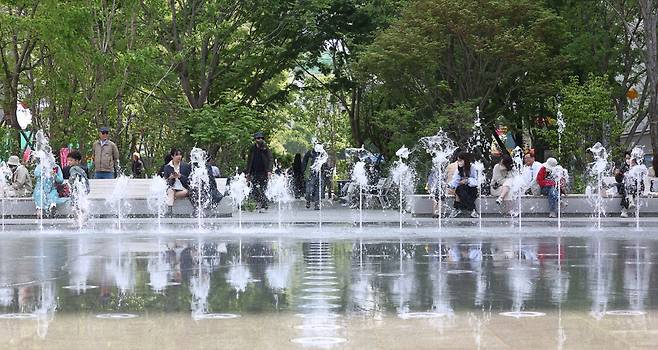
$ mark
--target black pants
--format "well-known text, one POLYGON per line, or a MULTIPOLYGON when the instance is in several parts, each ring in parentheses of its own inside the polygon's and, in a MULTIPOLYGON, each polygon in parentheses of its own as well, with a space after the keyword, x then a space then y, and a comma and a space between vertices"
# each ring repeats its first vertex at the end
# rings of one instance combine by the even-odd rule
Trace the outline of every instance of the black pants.
POLYGON ((472 187, 463 184, 458 186, 455 190, 456 195, 458 196, 459 200, 454 202, 454 209, 473 211, 471 210, 475 210, 475 201, 478 195, 477 187, 472 187))
POLYGON ((252 195, 253 197, 261 208, 268 208, 268 200, 265 193, 267 186, 268 178, 267 174, 253 174, 251 180, 253 188, 252 189, 252 195))

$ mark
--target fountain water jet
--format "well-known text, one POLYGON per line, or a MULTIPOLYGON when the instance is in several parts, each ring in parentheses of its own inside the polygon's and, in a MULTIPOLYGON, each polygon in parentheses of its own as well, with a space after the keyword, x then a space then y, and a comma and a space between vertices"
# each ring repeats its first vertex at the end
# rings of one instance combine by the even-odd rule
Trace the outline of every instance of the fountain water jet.
POLYGON ((116 224, 120 232, 121 230, 121 225, 124 218, 125 213, 129 213, 131 205, 126 199, 128 196, 128 192, 130 188, 128 185, 129 177, 121 173, 115 180, 115 185, 111 194, 106 200, 106 202, 114 211, 116 215, 117 219, 116 224))
POLYGON ((410 153, 409 149, 404 146, 402 146, 396 153, 399 159, 395 163, 392 170, 391 170, 393 181, 398 184, 399 194, 399 229, 402 229, 403 219, 403 198, 408 194, 413 194, 416 175, 415 170, 411 168, 406 164, 405 165, 404 160, 408 159, 410 153))
POLYGON ((354 164, 352 169, 351 180, 359 186, 359 227, 362 228, 363 206, 363 187, 368 186, 368 181, 365 160, 371 158, 373 155, 362 146, 361 148, 346 148, 345 153, 347 158, 352 159, 359 158, 354 164))
POLYGON ((443 186, 445 169, 451 156, 457 148, 454 143, 443 130, 440 130, 436 135, 427 137, 422 137, 419 141, 428 154, 432 155, 432 162, 433 166, 432 171, 432 175, 434 179, 433 183, 430 189, 431 194, 435 195, 436 198, 438 211, 438 225, 440 230, 442 227, 442 218, 441 211, 443 203, 444 188, 443 186))
MULTIPOLYGON (((44 194, 44 181, 50 181, 53 176, 53 172, 52 170, 56 165, 55 159, 52 153, 52 149, 47 138, 42 130, 38 130, 35 136, 35 156, 38 160, 35 171, 35 176, 39 178, 39 193, 41 206, 43 206, 45 197, 44 194)), ((37 208, 39 213, 39 222, 40 230, 43 231, 43 209, 50 211, 52 207, 47 208, 37 208)), ((50 204, 54 206, 54 203, 50 204)))
POLYGON ((239 224, 239 229, 242 230, 242 204, 249 196, 251 189, 244 173, 238 173, 236 167, 236 174, 231 180, 229 188, 229 194, 235 207, 236 205, 238 210, 239 224))
POLYGON ((314 151, 318 154, 315 159, 311 167, 311 172, 317 174, 318 178, 318 195, 319 217, 319 227, 322 228, 322 208, 323 190, 322 179, 323 175, 322 170, 323 165, 328 161, 328 154, 324 148, 324 146, 313 139, 314 145, 314 151))
POLYGON ((601 230, 601 219, 605 214, 603 203, 603 193, 604 189, 603 182, 603 177, 609 173, 611 168, 607 160, 608 154, 606 150, 599 141, 587 150, 593 155, 593 161, 588 166, 588 172, 589 177, 595 179, 595 185, 588 184, 586 191, 587 196, 594 205, 595 207, 597 218, 597 229, 601 230))
POLYGON ((648 172, 646 165, 644 165, 644 153, 643 149, 639 147, 635 147, 631 152, 631 159, 634 163, 628 171, 627 176, 630 178, 635 189, 635 208, 636 230, 640 231, 639 219, 641 203, 641 197, 644 190, 644 181, 647 176, 648 172))
POLYGON ((272 174, 267 186, 265 193, 266 196, 270 201, 277 202, 278 218, 278 226, 280 230, 282 224, 281 211, 281 204, 290 202, 293 198, 291 192, 290 184, 290 180, 287 172, 279 174, 272 174))
MULTIPOLYGON (((210 202, 210 188, 209 184, 211 180, 206 163, 207 157, 206 152, 202 149, 194 147, 191 151, 190 156, 190 160, 193 167, 193 170, 191 174, 190 188, 193 195, 193 199, 196 204, 196 212, 198 229, 202 229, 202 219, 204 211, 204 208, 208 207, 210 202)), ((211 181, 215 181, 213 177, 211 181)))
POLYGON ((158 230, 160 233, 161 229, 161 218, 165 215, 167 207, 167 190, 168 188, 167 181, 163 178, 159 176, 154 176, 150 181, 149 192, 149 196, 147 199, 147 204, 149 209, 156 214, 157 218, 158 230))
POLYGON ((5 162, 0 161, 0 189, 1 211, 2 231, 6 230, 5 229, 5 199, 7 195, 7 192, 10 186, 12 174, 11 169, 7 166, 5 162))

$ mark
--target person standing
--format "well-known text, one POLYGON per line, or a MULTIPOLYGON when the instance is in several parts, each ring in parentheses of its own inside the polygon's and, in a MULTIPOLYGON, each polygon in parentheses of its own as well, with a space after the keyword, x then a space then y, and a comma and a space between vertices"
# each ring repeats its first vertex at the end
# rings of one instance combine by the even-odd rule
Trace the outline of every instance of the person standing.
POLYGON ((133 178, 145 178, 144 165, 139 152, 134 152, 132 156, 132 166, 131 164, 133 178))
MULTIPOLYGON (((306 152, 303 158, 302 165, 303 172, 305 172, 308 166, 310 168, 308 178, 306 182, 305 194, 306 204, 306 208, 310 208, 312 201, 314 204, 314 210, 320 210, 320 177, 322 174, 322 169, 314 169, 314 165, 316 161, 321 155, 320 150, 315 148, 315 145, 314 148, 306 152)), ((326 164, 322 164, 322 168, 326 164)))
POLYGON ((32 180, 30 176, 29 172, 25 166, 20 163, 18 156, 13 155, 9 157, 7 164, 12 172, 12 176, 11 183, 6 193, 7 197, 24 197, 28 196, 32 194, 32 180))
POLYGON ((257 203, 257 209, 268 209, 268 201, 265 193, 267 186, 268 180, 271 176, 273 167, 273 156, 271 151, 265 142, 263 132, 256 132, 253 136, 254 142, 249 151, 246 170, 247 180, 251 182, 252 186, 252 193, 257 203))
POLYGON ((97 179, 113 179, 119 159, 119 153, 116 144, 109 140, 109 130, 106 126, 99 129, 99 140, 92 145, 94 165, 95 177, 97 179))
POLYGON ((295 198, 298 199, 304 194, 304 188, 305 184, 304 177, 304 170, 302 166, 302 157, 300 153, 296 153, 294 158, 292 170, 293 170, 293 190, 295 198))

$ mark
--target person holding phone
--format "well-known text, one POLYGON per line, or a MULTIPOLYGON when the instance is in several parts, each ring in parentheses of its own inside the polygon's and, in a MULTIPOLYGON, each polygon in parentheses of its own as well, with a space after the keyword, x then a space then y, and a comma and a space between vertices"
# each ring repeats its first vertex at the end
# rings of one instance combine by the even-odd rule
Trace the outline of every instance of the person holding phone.
POLYGON ((189 185, 189 178, 191 171, 190 165, 184 162, 181 150, 177 148, 172 148, 170 152, 171 160, 164 168, 164 177, 167 181, 168 185, 167 196, 167 216, 173 215, 173 206, 176 199, 180 199, 188 197, 190 188, 189 185))

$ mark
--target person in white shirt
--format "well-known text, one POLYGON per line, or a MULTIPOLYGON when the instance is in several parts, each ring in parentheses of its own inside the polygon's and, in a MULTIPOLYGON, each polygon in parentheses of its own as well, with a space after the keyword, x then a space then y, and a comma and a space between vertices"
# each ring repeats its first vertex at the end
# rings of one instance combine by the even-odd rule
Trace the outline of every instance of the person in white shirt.
POLYGON ((534 152, 529 152, 524 155, 524 165, 522 174, 526 188, 526 194, 540 195, 540 187, 537 183, 536 179, 539 171, 542 168, 543 164, 535 160, 534 152))

